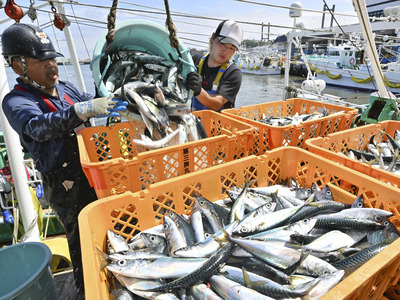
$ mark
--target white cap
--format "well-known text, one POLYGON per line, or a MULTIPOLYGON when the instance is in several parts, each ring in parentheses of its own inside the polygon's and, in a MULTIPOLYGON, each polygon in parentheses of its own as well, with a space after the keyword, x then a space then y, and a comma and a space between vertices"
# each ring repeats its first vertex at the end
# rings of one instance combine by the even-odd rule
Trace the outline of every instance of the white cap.
POLYGON ((222 43, 233 44, 231 45, 235 46, 238 50, 243 38, 243 31, 241 27, 235 22, 231 20, 224 20, 226 21, 221 22, 217 28, 215 35, 219 40, 222 43))

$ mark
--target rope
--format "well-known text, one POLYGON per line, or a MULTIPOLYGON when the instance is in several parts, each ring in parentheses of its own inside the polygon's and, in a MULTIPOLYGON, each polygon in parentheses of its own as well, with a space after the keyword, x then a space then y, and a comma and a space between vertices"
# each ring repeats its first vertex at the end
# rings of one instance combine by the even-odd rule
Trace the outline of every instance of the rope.
POLYGON ((107 26, 108 30, 108 32, 106 36, 107 46, 105 54, 106 57, 108 57, 110 46, 113 41, 115 33, 115 27, 116 15, 118 0, 113 0, 113 3, 110 10, 109 14, 107 18, 108 22, 107 26))
POLYGON ((73 15, 75 19, 78 29, 80 33, 81 38, 85 48, 87 54, 89 59, 91 58, 84 38, 80 27, 80 24, 76 16, 72 3, 70 3, 70 6, 73 13, 73 15))
MULTIPOLYGON (((170 45, 177 50, 180 59, 181 57, 182 59, 182 55, 179 49, 179 41, 176 32, 177 31, 175 26, 172 20, 170 11, 169 6, 168 0, 164 0, 167 17, 166 18, 166 25, 168 29, 169 33, 170 45)), ((169 52, 169 55, 172 61, 176 62, 176 60, 172 58, 172 56, 169 52)))
MULTIPOLYGON (((103 83, 104 85, 103 80, 104 78, 110 65, 111 65, 111 61, 110 56, 107 56, 107 63, 99 80, 96 84, 96 81, 95 83, 97 87, 100 88, 103 83)), ((93 69, 93 66, 98 59, 100 59, 106 55, 102 53, 96 57, 93 58, 90 64, 90 69, 93 69)))

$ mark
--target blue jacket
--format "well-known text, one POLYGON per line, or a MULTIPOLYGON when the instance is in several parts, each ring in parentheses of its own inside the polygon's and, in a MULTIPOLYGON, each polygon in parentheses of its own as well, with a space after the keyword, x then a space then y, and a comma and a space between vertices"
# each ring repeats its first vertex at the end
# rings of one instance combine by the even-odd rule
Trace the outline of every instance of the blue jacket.
POLYGON ((71 157, 71 155, 78 155, 77 143, 74 129, 84 122, 76 115, 73 106, 65 99, 64 95, 67 94, 72 102, 76 103, 93 99, 92 95, 80 91, 74 87, 71 83, 60 81, 56 88, 60 98, 47 94, 36 89, 23 82, 20 78, 17 78, 18 85, 21 87, 21 91, 15 88, 8 93, 3 99, 2 106, 4 112, 11 126, 18 134, 22 143, 29 152, 36 164, 36 168, 41 172, 45 172, 53 170, 60 167, 66 162, 73 160, 79 159, 79 157, 71 157), (51 104, 47 105, 43 98, 50 100, 51 104), (57 110, 53 112, 50 106, 54 106, 57 110))

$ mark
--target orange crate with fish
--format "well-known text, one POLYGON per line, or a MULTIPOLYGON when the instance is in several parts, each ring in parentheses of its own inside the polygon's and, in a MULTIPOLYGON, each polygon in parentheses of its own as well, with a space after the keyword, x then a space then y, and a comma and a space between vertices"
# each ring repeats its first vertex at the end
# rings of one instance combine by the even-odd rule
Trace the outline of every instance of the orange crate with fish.
POLYGON ((254 126, 254 138, 250 153, 258 155, 281 146, 294 146, 304 148, 306 139, 321 136, 325 136, 330 133, 338 132, 351 127, 353 117, 358 113, 357 109, 315 101, 296 98, 281 101, 277 101, 223 110, 222 113, 236 118, 254 126), (280 126, 270 125, 262 122, 272 118, 286 118, 295 116, 296 114, 304 116, 304 120, 296 125, 287 125, 281 124, 280 126), (311 115, 325 112, 326 116, 318 118, 312 119, 311 115))
POLYGON ((221 114, 211 111, 199 111, 192 114, 199 117, 207 133, 208 138, 149 151, 142 151, 132 143, 132 139, 139 138, 145 127, 142 123, 126 122, 120 123, 107 127, 103 126, 91 127, 83 129, 78 136, 79 149, 82 167, 91 185, 95 190, 99 198, 130 191, 135 192, 143 189, 156 182, 188 173, 248 156, 249 149, 253 134, 253 129, 251 125, 221 114))
MULTIPOLYGON (((195 195, 199 194, 212 201, 227 198, 226 191, 232 187, 251 181, 253 186, 264 187, 292 178, 301 186, 310 188, 314 184, 321 188, 326 185, 330 187, 334 200, 350 204, 359 196, 363 196, 366 207, 383 209, 392 213, 391 222, 399 230, 400 212, 400 191, 370 177, 340 165, 297 147, 282 147, 258 156, 251 155, 247 157, 154 184, 147 189, 133 193, 129 192, 119 195, 107 197, 92 203, 83 209, 79 216, 79 221, 86 299, 109 299, 109 289, 112 284, 111 273, 100 266, 103 260, 101 251, 106 251, 107 243, 107 230, 111 230, 128 240, 136 234, 151 227, 161 224, 166 208, 181 214, 190 215, 195 195)), ((321 299, 327 300, 352 299, 382 299, 385 291, 389 292, 396 288, 400 275, 400 239, 397 239, 326 293, 321 299)))
MULTIPOLYGON (((368 154, 373 156, 363 162, 360 156, 364 151, 368 153, 367 149, 371 139, 377 144, 389 141, 388 135, 393 138, 395 134, 396 130, 400 130, 400 122, 396 121, 383 121, 383 122, 363 126, 346 130, 342 132, 330 134, 325 137, 320 137, 307 140, 306 142, 308 150, 327 159, 337 162, 356 171, 358 171, 380 181, 390 184, 395 187, 400 188, 400 176, 388 170, 393 158, 392 156, 387 156, 387 161, 379 167, 379 160, 373 166, 372 164, 376 158, 372 154, 368 154), (351 151, 357 151, 358 155, 353 158, 349 156, 351 151)), ((366 153, 364 158, 368 157, 366 153)))

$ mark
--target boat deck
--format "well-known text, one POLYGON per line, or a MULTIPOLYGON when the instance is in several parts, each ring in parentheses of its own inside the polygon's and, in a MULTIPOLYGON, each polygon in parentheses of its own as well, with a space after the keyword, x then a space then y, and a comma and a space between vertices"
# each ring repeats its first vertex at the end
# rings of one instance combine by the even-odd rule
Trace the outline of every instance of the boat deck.
POLYGON ((70 269, 62 272, 56 273, 54 275, 55 282, 59 297, 59 300, 80 300, 85 298, 83 296, 79 297, 77 288, 76 287, 74 282, 74 278, 72 268, 70 269))

